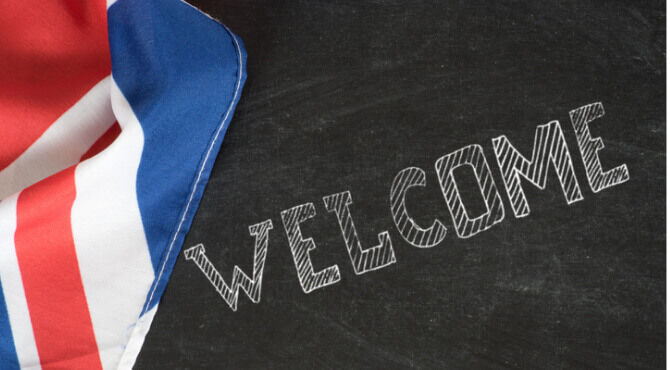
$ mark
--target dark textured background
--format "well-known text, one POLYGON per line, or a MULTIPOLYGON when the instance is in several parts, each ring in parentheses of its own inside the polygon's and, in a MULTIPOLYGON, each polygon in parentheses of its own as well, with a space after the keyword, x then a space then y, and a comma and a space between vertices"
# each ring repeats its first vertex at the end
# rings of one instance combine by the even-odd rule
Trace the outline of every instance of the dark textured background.
POLYGON ((180 256, 137 365, 138 369, 189 368, 550 368, 660 368, 664 367, 665 326, 665 4, 661 1, 601 1, 579 0, 522 2, 510 1, 251 1, 191 0, 196 5, 228 25, 247 44, 249 76, 185 247, 204 242, 208 256, 229 282, 234 263, 250 272, 254 242, 246 227, 269 218, 273 220, 260 304, 253 304, 241 292, 238 311, 233 313, 193 263, 180 256), (562 123, 585 199, 568 207, 552 167, 546 192, 523 183, 532 210, 528 218, 513 218, 489 140, 503 133, 528 156, 536 126, 557 118, 562 123), (433 169, 436 158, 472 143, 482 144, 507 209, 504 222, 468 240, 457 239, 433 169), (398 262, 387 268, 359 276, 354 275, 334 214, 326 212, 320 197, 349 189, 354 200, 351 210, 364 247, 377 243, 376 233, 390 230, 398 262), (606 170, 626 162, 632 180, 594 195, 589 188, 568 115, 570 109, 601 100, 607 115, 591 124, 593 136, 602 136, 607 147, 600 153, 606 170), (427 227, 437 215, 449 229, 449 236, 435 248, 419 250, 402 241, 389 212, 388 188, 397 171, 413 165, 427 170, 428 187, 410 190, 407 204, 416 221, 427 227), (304 237, 314 237, 318 248, 311 253, 316 270, 338 263, 342 282, 305 295, 300 288, 279 212, 307 201, 316 204, 317 216, 302 225, 304 237))

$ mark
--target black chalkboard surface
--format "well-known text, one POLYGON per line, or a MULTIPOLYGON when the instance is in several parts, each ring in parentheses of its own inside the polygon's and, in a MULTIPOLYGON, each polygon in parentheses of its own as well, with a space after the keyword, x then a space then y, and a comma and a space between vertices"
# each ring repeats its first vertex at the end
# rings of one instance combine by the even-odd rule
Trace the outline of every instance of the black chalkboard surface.
POLYGON ((184 249, 201 244, 205 247, 181 254, 137 364, 138 369, 348 368, 549 369, 663 368, 665 361, 665 4, 661 1, 359 1, 191 1, 226 24, 244 40, 248 54, 248 79, 184 249), (247 286, 256 303, 241 288, 236 298, 217 280, 212 284, 198 266, 205 257, 230 287, 235 265, 250 278, 247 286), (253 284, 254 254, 263 263, 262 284, 253 284))

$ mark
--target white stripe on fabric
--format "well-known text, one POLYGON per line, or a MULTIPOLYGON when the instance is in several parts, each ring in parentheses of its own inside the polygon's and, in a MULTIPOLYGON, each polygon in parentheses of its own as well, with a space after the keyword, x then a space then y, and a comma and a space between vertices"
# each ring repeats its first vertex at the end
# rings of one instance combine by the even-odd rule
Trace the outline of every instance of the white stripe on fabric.
POLYGON ((119 369, 132 369, 143 345, 146 335, 147 335, 154 317, 157 311, 158 305, 157 303, 152 309, 148 311, 139 318, 130 338, 119 364, 119 369))
POLYGON ((15 248, 14 237, 16 228, 17 206, 18 193, 0 201, 0 278, 6 303, 16 350, 20 366, 24 368, 35 369, 41 369, 38 353, 31 322, 15 248))
POLYGON ((121 133, 109 147, 98 155, 79 164, 74 172, 77 192, 71 215, 73 236, 83 284, 102 363, 105 369, 116 369, 134 325, 139 316, 148 291, 154 279, 154 272, 143 228, 136 192, 136 178, 144 143, 142 128, 125 98, 112 79, 111 84, 111 100, 115 115, 122 129, 121 133))
POLYGON ((23 153, 7 167, 0 172, 0 199, 19 191, 47 177, 79 162, 82 156, 115 121, 110 102, 110 78, 109 76, 98 83, 60 117, 23 153))

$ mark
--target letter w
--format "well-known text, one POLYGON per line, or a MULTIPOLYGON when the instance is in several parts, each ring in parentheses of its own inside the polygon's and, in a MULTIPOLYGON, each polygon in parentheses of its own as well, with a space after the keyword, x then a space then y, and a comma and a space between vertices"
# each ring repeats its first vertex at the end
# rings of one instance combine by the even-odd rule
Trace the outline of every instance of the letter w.
POLYGON ((230 307, 233 311, 237 311, 237 305, 240 287, 244 290, 252 302, 256 303, 260 302, 262 281, 264 266, 267 254, 268 238, 269 231, 273 228, 271 220, 267 220, 263 222, 248 227, 251 235, 256 237, 255 242, 253 270, 253 278, 249 278, 237 265, 234 268, 231 286, 229 287, 205 254, 205 250, 203 244, 199 244, 184 251, 185 258, 194 262, 205 275, 216 290, 230 307))
POLYGON ((493 146, 498 164, 503 178, 508 197, 516 218, 528 216, 530 209, 525 194, 520 184, 520 175, 528 180, 535 186, 543 190, 546 185, 549 163, 552 163, 558 175, 567 204, 571 204, 583 198, 575 173, 573 163, 562 131, 558 121, 552 121, 546 124, 537 126, 535 134, 532 159, 528 160, 512 145, 505 135, 492 139, 493 146))

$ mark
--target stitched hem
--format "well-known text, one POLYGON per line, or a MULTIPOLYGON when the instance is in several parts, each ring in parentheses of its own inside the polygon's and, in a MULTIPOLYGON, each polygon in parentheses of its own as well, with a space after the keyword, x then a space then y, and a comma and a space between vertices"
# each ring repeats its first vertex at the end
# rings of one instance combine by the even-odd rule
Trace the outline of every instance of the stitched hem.
POLYGON ((186 4, 223 27, 232 39, 237 57, 238 66, 236 86, 230 104, 210 142, 194 182, 186 204, 182 211, 179 223, 174 233, 166 253, 162 256, 158 275, 151 286, 149 295, 127 342, 118 367, 120 369, 130 369, 134 364, 143 344, 157 310, 158 304, 157 302, 151 310, 149 308, 159 286, 168 262, 174 253, 178 253, 182 246, 175 248, 175 244, 185 222, 201 183, 202 176, 209 161, 215 144, 226 127, 226 123, 238 101, 243 79, 243 63, 240 42, 237 37, 227 26, 182 0, 186 4))

